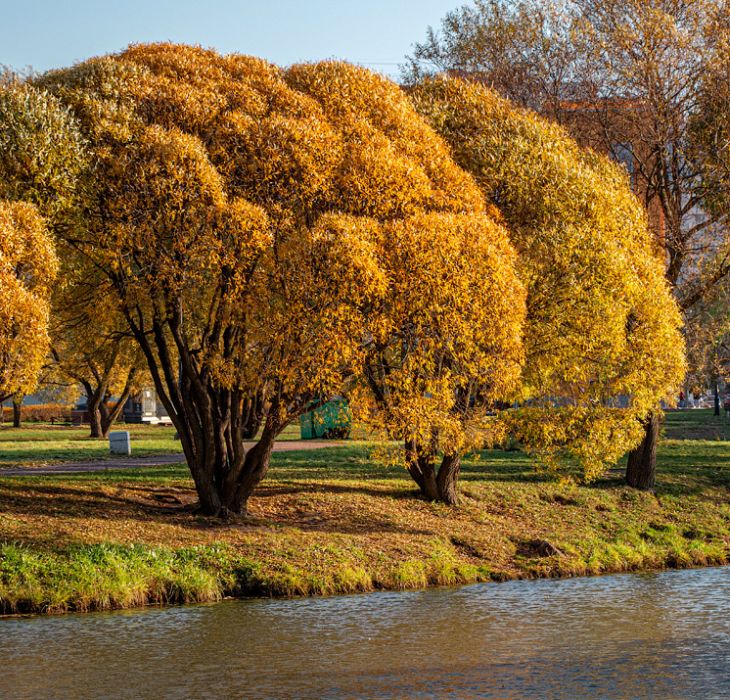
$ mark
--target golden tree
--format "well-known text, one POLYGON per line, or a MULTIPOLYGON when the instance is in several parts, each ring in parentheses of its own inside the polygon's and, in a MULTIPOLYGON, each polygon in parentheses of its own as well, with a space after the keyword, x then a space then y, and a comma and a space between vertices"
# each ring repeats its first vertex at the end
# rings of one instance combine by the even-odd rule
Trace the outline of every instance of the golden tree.
POLYGON ((77 385, 85 395, 91 438, 107 437, 111 428, 121 414, 127 399, 147 380, 144 358, 115 302, 114 292, 107 279, 96 273, 90 265, 74 256, 63 261, 63 276, 56 286, 53 296, 53 313, 50 326, 51 344, 50 358, 46 366, 47 383, 77 385))
POLYGON ((456 161, 476 178, 488 202, 500 208, 518 255, 518 270, 527 287, 526 360, 520 399, 526 407, 506 417, 524 443, 540 451, 550 463, 563 456, 581 462, 589 478, 636 444, 641 437, 636 417, 642 418, 680 383, 684 369, 680 316, 663 274, 663 265, 648 231, 644 210, 631 192, 625 171, 604 157, 578 147, 561 127, 520 109, 487 88, 455 79, 427 79, 413 89, 412 98, 418 110, 450 144, 456 161))
POLYGON ((518 382, 522 359, 521 335, 524 316, 524 289, 514 272, 515 255, 503 229, 492 220, 499 212, 486 206, 473 181, 456 168, 443 147, 392 83, 333 62, 310 66, 296 66, 287 72, 287 81, 318 100, 326 116, 348 139, 367 140, 369 148, 355 151, 348 167, 346 186, 355 188, 344 210, 355 213, 363 207, 368 219, 351 218, 327 221, 332 232, 341 240, 354 240, 355 235, 372 247, 386 287, 362 312, 366 341, 353 403, 360 416, 386 436, 403 442, 405 465, 426 499, 455 503, 461 456, 466 450, 483 447, 494 429, 493 410, 496 402, 509 396, 518 382), (359 90, 353 90, 352 75, 359 75, 359 90), (374 197, 373 184, 381 189, 374 197))
POLYGON ((519 382, 522 360, 522 328, 525 314, 524 289, 514 270, 515 255, 504 229, 486 216, 430 213, 383 225, 377 233, 379 254, 388 282, 387 293, 368 315, 368 345, 362 376, 372 399, 353 402, 370 425, 378 426, 386 436, 403 441, 406 466, 425 498, 452 504, 457 502, 457 483, 462 455, 495 440, 494 408, 513 394, 519 382))
MULTIPOLYGON (((284 71, 261 60, 237 55, 225 56, 193 47, 164 44, 143 46, 46 75, 36 82, 63 101, 78 119, 93 154, 93 173, 81 223, 66 234, 65 240, 103 272, 113 288, 122 313, 144 354, 157 390, 179 433, 204 513, 245 512, 249 495, 266 473, 273 444, 283 427, 312 405, 342 390, 344 380, 357 375, 367 354, 369 323, 390 285, 371 227, 403 225, 428 239, 432 213, 485 217, 484 199, 470 177, 454 164, 443 141, 420 119, 396 85, 366 71, 336 62, 299 66, 284 71), (263 412, 262 431, 251 450, 242 443, 251 410, 263 412)), ((458 217, 441 221, 442 228, 464 226, 458 217)), ((494 264, 504 244, 495 232, 494 264)))
POLYGON ((48 348, 49 295, 58 268, 53 243, 37 210, 31 204, 0 202, 0 402, 14 395, 27 393, 35 388, 39 371, 43 366, 48 348))
POLYGON ((88 170, 83 140, 71 114, 57 99, 47 92, 9 74, 0 87, 0 197, 34 203, 44 216, 52 233, 56 233, 56 241, 62 269, 52 294, 51 351, 42 377, 56 385, 71 383, 80 386, 86 395, 92 437, 105 436, 120 412, 139 374, 140 359, 119 312, 107 301, 108 285, 95 269, 93 263, 69 243, 74 238, 70 233, 78 224, 75 206, 78 202, 86 179, 95 177, 88 170), (107 405, 113 394, 117 395, 114 404, 107 405))
MULTIPOLYGON (((713 102, 727 113, 727 59, 730 37, 727 0, 472 0, 446 16, 439 31, 429 30, 426 40, 415 47, 409 73, 412 79, 436 72, 458 75, 490 86, 519 105, 529 107, 565 125, 579 141, 624 163, 630 171, 636 192, 650 213, 650 224, 664 252, 665 275, 685 317, 693 318, 695 309, 730 272, 730 256, 726 245, 728 210, 711 206, 718 193, 727 198, 728 182, 713 155, 722 151, 722 140, 696 138, 698 129, 708 136, 713 132, 712 110, 702 106, 713 102)), ((659 410, 644 420, 645 439, 630 455, 626 482, 638 488, 653 489, 660 414, 659 410)))

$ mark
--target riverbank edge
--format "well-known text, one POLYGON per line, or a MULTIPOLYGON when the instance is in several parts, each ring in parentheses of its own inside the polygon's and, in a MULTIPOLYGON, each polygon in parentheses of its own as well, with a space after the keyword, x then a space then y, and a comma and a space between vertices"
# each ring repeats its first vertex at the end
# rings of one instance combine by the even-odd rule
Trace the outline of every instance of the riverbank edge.
POLYGON ((90 612, 217 602, 221 600, 269 597, 283 598, 426 589, 432 587, 553 578, 569 578, 626 573, 652 573, 665 570, 710 567, 730 564, 730 546, 714 550, 671 550, 599 567, 586 566, 559 552, 517 562, 514 570, 494 570, 485 562, 480 564, 462 558, 453 542, 435 541, 435 553, 424 559, 406 559, 395 563, 384 573, 368 572, 365 567, 342 564, 323 571, 295 569, 282 562, 279 571, 263 573, 262 566, 225 545, 171 549, 138 545, 99 544, 81 545, 54 551, 35 551, 28 547, 9 544, 0 545, 0 617, 90 612))

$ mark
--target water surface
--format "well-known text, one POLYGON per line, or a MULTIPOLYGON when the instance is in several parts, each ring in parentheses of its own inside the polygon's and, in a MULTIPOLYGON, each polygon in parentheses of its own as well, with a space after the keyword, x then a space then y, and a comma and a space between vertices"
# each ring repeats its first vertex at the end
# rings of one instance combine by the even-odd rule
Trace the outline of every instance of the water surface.
POLYGON ((584 698, 730 698, 730 568, 717 568, 656 574, 476 585, 461 588, 310 599, 228 601, 212 605, 126 612, 0 620, 0 698, 183 698, 584 698))

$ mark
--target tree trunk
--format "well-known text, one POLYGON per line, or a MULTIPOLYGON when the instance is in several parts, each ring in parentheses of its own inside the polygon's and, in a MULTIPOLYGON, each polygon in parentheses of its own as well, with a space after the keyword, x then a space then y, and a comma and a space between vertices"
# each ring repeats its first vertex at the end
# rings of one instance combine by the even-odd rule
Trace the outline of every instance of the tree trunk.
POLYGON ((252 447, 248 451, 245 456, 243 468, 231 493, 227 494, 227 509, 233 513, 243 515, 247 515, 248 501, 254 490, 267 474, 270 463, 270 459, 279 430, 269 430, 265 427, 261 439, 252 447))
POLYGON ((243 447, 242 424, 235 417, 220 424, 215 423, 216 412, 212 411, 204 423, 194 424, 186 422, 183 415, 170 415, 178 431, 196 488, 201 512, 208 516, 225 517, 232 515, 246 515, 250 496, 266 475, 276 438, 283 428, 272 415, 267 418, 262 434, 257 443, 247 450, 243 447))
POLYGON ((721 414, 721 408, 720 399, 719 384, 717 380, 714 383, 714 415, 719 417, 721 414))
POLYGON ((460 455, 444 455, 437 473, 435 465, 436 455, 411 441, 406 441, 406 460, 409 473, 419 487, 422 495, 428 501, 440 501, 448 505, 455 505, 458 499, 456 487, 460 470, 461 459, 460 455))
POLYGON ((135 376, 138 370, 132 369, 129 374, 123 390, 111 409, 107 406, 106 402, 102 401, 99 407, 101 436, 107 438, 111 428, 117 421, 131 393, 135 376))
POLYGON ((405 444, 407 469, 412 477, 419 487, 422 496, 429 501, 435 501, 439 500, 439 496, 435 470, 435 456, 433 452, 409 440, 405 444))
POLYGON ((242 436, 244 440, 254 440, 262 426, 264 417, 264 409, 261 397, 258 395, 250 399, 244 400, 242 436))
POLYGON ((656 455, 660 426, 660 419, 657 413, 651 413, 643 423, 645 434, 640 445, 629 453, 626 472, 626 483, 633 488, 648 491, 654 490, 656 471, 656 455))
POLYGON ((21 428, 22 408, 23 396, 18 397, 17 396, 13 398, 13 428, 21 428))
POLYGON ((102 398, 99 392, 88 388, 86 389, 87 407, 87 413, 89 418, 90 434, 90 438, 102 438, 103 434, 101 420, 101 408, 102 398))
POLYGON ((93 411, 89 411, 90 431, 89 437, 99 439, 104 437, 102 426, 101 417, 100 411, 97 409, 93 411))
POLYGON ((456 505, 458 501, 456 487, 460 471, 461 457, 458 453, 451 455, 444 455, 439 470, 437 478, 439 497, 441 501, 448 505, 456 505))
POLYGON ((139 323, 139 318, 126 313, 126 319, 144 355, 158 395, 175 426, 198 494, 200 511, 207 516, 224 517, 233 514, 246 514, 250 495, 266 474, 276 438, 284 427, 312 400, 309 396, 287 396, 280 387, 273 386, 271 405, 267 405, 266 417, 261 436, 255 445, 246 451, 243 438, 248 397, 238 390, 217 386, 210 376, 209 370, 190 349, 180 328, 181 313, 172 315, 163 324, 155 320, 146 331, 139 323))

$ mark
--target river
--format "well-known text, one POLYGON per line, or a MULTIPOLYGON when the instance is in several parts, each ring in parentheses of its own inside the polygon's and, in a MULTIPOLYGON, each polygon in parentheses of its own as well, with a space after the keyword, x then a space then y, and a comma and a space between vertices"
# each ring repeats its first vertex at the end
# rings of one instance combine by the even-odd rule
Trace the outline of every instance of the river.
POLYGON ((0 620, 0 699, 165 698, 248 698, 730 698, 730 568, 714 568, 643 575, 626 575, 579 579, 512 582, 418 591, 290 600, 260 599, 164 609, 0 620))

